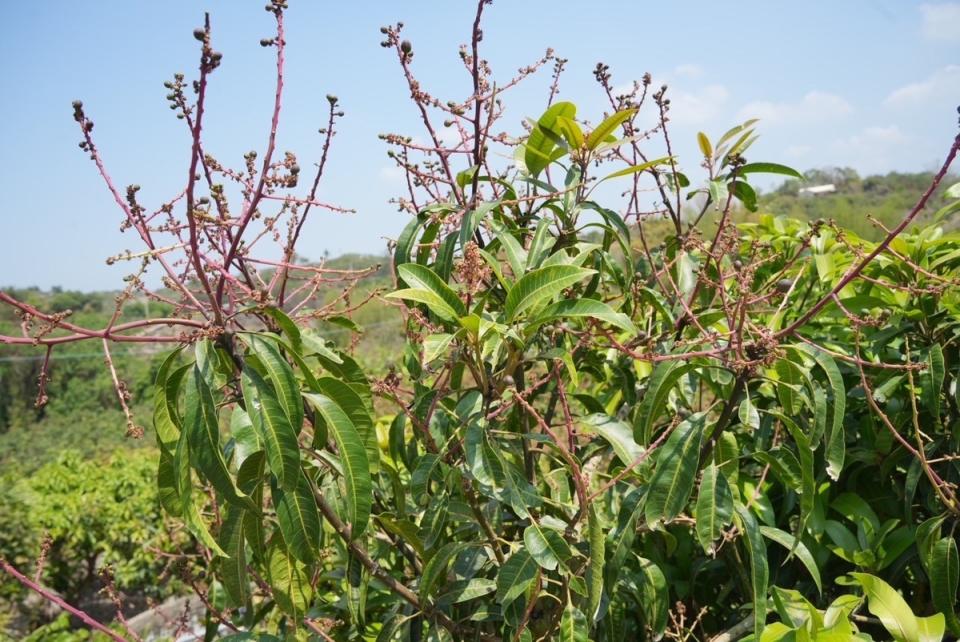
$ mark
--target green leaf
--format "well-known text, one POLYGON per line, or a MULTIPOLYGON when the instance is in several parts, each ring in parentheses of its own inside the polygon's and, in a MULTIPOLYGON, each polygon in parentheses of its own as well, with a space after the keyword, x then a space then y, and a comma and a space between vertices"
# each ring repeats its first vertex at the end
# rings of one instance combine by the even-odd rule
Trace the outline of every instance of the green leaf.
POLYGON ((245 606, 250 596, 249 585, 246 569, 247 563, 242 525, 245 511, 235 506, 227 506, 226 515, 219 534, 220 545, 227 556, 219 559, 219 576, 227 593, 234 605, 239 606, 245 606))
POLYGON ((371 473, 378 471, 380 450, 373 419, 366 404, 358 392, 351 386, 338 379, 330 377, 321 377, 316 379, 316 391, 332 399, 348 416, 353 423, 364 445, 371 473))
POLYGON ((268 379, 276 392, 276 396, 292 427, 297 435, 301 431, 304 417, 303 401, 300 394, 300 390, 292 368, 280 352, 276 345, 257 335, 241 335, 264 367, 268 379))
POLYGON ((941 422, 940 411, 940 392, 943 385, 945 374, 944 356, 940 345, 935 343, 931 346, 927 361, 927 368, 924 373, 924 394, 927 410, 934 420, 935 424, 939 426, 941 422))
POLYGON ((639 331, 627 315, 617 312, 607 304, 594 299, 567 299, 549 305, 542 311, 527 325, 526 332, 531 335, 540 325, 562 318, 593 318, 604 322, 635 335, 639 331))
POLYGON ((497 588, 496 601, 505 609, 518 597, 526 592, 536 579, 539 567, 533 557, 524 549, 519 549, 501 566, 496 579, 497 588))
POLYGON ((279 607, 296 621, 303 617, 312 600, 312 589, 308 577, 300 564, 293 558, 279 545, 273 545, 269 552, 267 568, 267 577, 272 590, 273 596, 279 607))
POLYGON ((302 339, 300 329, 292 319, 282 310, 276 307, 271 306, 263 307, 263 312, 267 314, 275 320, 279 328, 287 337, 291 345, 295 351, 300 351, 302 346, 302 339))
POLYGON ((831 479, 837 481, 844 465, 845 453, 845 436, 843 423, 845 411, 846 392, 842 375, 832 356, 821 350, 805 348, 806 352, 812 356, 823 370, 827 376, 832 393, 832 422, 827 439, 826 452, 827 472, 831 479))
POLYGON ((434 591, 438 582, 446 575, 447 568, 460 552, 467 548, 468 544, 461 542, 451 542, 446 544, 433 554, 424 567, 420 581, 419 592, 421 600, 428 600, 434 591))
POLYGON ((514 279, 518 279, 524 274, 527 260, 527 252, 520 243, 504 225, 496 224, 494 228, 497 238, 502 246, 513 275, 514 279))
POLYGON ((154 410, 153 419, 158 445, 168 450, 174 450, 180 434, 182 424, 178 409, 178 399, 182 382, 187 372, 191 370, 192 366, 186 365, 168 373, 168 369, 172 364, 171 359, 179 355, 179 351, 175 351, 163 364, 157 374, 154 396, 154 410))
POLYGON ((561 619, 559 633, 557 640, 564 642, 588 642, 589 638, 589 625, 585 615, 571 603, 568 603, 564 609, 561 619))
POLYGON ((518 280, 508 292, 504 308, 507 320, 512 321, 520 314, 555 297, 566 288, 577 283, 586 277, 595 274, 595 270, 581 268, 568 265, 554 265, 530 271, 518 280))
POLYGON ((364 532, 369 521, 372 504, 372 482, 365 447, 354 424, 337 403, 325 395, 311 393, 307 393, 303 396, 322 416, 334 438, 342 466, 347 510, 347 520, 351 526, 351 538, 356 538, 364 532))
POLYGON ((524 163, 528 172, 533 176, 537 176, 549 163, 560 156, 554 152, 556 146, 553 137, 548 134, 556 124, 558 117, 563 117, 569 119, 574 119, 576 115, 576 106, 569 102, 557 102, 550 107, 540 118, 528 138, 524 147, 524 163))
POLYGON ((403 281, 409 285, 410 289, 404 289, 388 294, 387 298, 397 298, 416 301, 425 304, 442 319, 455 322, 467 313, 465 307, 456 292, 431 270, 424 266, 412 263, 397 266, 398 272, 403 281))
POLYGON ((741 180, 737 180, 728 184, 728 189, 733 192, 734 196, 743 203, 743 204, 750 212, 756 212, 758 208, 758 198, 754 189, 747 183, 741 180))
POLYGON ((640 582, 638 600, 641 607, 646 625, 652 630, 656 639, 661 638, 667 626, 670 603, 670 591, 665 576, 659 567, 651 561, 642 557, 638 557, 642 582, 640 582))
POLYGON ((863 588, 868 600, 868 610, 881 621, 883 625, 897 642, 920 642, 920 627, 914 614, 902 596, 891 586, 879 578, 865 573, 852 573, 850 574, 863 588))
POLYGON ((754 637, 759 640, 766 618, 766 610, 769 573, 766 550, 761 533, 755 518, 749 510, 738 504, 735 509, 738 520, 738 525, 745 536, 748 550, 750 566, 750 575, 753 594, 754 637))
POLYGON ((596 621, 599 615, 602 602, 603 586, 603 573, 605 562, 605 538, 601 522, 597 513, 595 504, 590 504, 587 510, 588 518, 589 542, 589 551, 590 557, 587 569, 588 602, 586 616, 590 622, 596 621))
POLYGON ((493 593, 496 589, 496 581, 485 578, 474 578, 469 580, 463 580, 451 582, 445 592, 437 596, 436 601, 438 605, 448 605, 457 604, 468 601, 493 593))
POLYGON ((760 526, 760 531, 763 536, 781 545, 797 557, 805 567, 816 585, 820 594, 822 595, 822 582, 818 567, 814 558, 806 545, 789 533, 776 528, 765 526, 760 526))
POLYGON ((187 436, 184 431, 179 439, 176 450, 173 456, 173 469, 176 492, 180 496, 181 506, 181 514, 188 529, 195 537, 215 555, 225 557, 225 553, 210 533, 197 505, 194 501, 194 494, 190 464, 190 449, 187 436))
POLYGON ((746 163, 738 169, 738 174, 744 175, 752 173, 759 173, 776 174, 788 176, 801 180, 805 180, 804 176, 796 170, 787 166, 774 163, 762 162, 746 163))
POLYGON ((958 577, 960 577, 960 566, 958 566, 958 552, 956 540, 949 536, 940 539, 933 546, 929 570, 931 596, 935 608, 945 616, 947 625, 955 636, 960 636, 960 623, 955 612, 957 601, 958 577))
POLYGON ((611 179, 634 174, 639 173, 670 162, 674 158, 669 156, 660 158, 636 165, 627 167, 609 174, 598 182, 602 182, 611 179))
POLYGON ((241 377, 241 385, 246 409, 263 445, 266 453, 268 467, 277 478, 281 487, 285 490, 292 491, 296 489, 301 474, 299 445, 296 433, 271 386, 253 368, 245 368, 241 377))
POLYGON ((161 505, 167 513, 174 517, 182 517, 181 499, 177 488, 174 458, 165 448, 161 448, 158 464, 157 482, 158 488, 158 495, 161 505))
POLYGON ((229 502, 240 507, 256 509, 249 497, 238 490, 227 468, 219 438, 219 421, 212 393, 200 370, 199 364, 191 369, 186 386, 186 397, 184 421, 184 428, 190 447, 191 460, 198 470, 202 472, 218 492, 229 502))
POLYGON ((297 560, 309 565, 316 560, 317 547, 319 546, 321 525, 316 503, 310 482, 302 473, 295 491, 285 491, 276 485, 272 488, 273 500, 281 533, 288 550, 297 560))
POLYGON ((530 526, 525 529, 523 537, 526 549, 541 567, 549 571, 555 570, 560 565, 566 567, 566 562, 572 555, 570 548, 560 533, 549 528, 543 528, 535 522, 531 522, 530 526))
POLYGON ((590 430, 598 434, 611 445, 613 450, 624 466, 630 466, 644 453, 644 449, 635 442, 631 428, 626 423, 612 418, 604 414, 593 414, 584 418, 583 423, 590 430))
POLYGON ((696 368, 696 364, 682 363, 680 359, 660 361, 654 368, 648 381, 647 389, 641 401, 637 415, 640 422, 635 426, 635 440, 642 445, 649 444, 652 438, 654 423, 659 416, 669 396, 671 389, 682 376, 696 368))
POLYGON ((705 413, 696 413, 675 427, 664 444, 657 451, 656 466, 650 485, 645 507, 645 518, 647 523, 652 526, 660 522, 669 522, 683 511, 693 491, 698 465, 706 418, 705 413))
POLYGON ((710 464, 703 470, 696 507, 696 532, 698 540, 705 551, 709 553, 713 551, 713 543, 720 537, 723 528, 731 523, 733 511, 733 496, 726 478, 715 464, 710 464))
POLYGON ((581 129, 575 120, 562 116, 558 116, 554 126, 554 131, 560 134, 570 147, 574 149, 580 149, 584 143, 584 137, 581 129))
POLYGON ((628 109, 616 112, 604 120, 591 132, 587 138, 586 145, 587 149, 594 150, 601 144, 619 127, 626 121, 633 117, 637 111, 636 109, 628 109))
MULTIPOLYGON (((461 249, 465 247, 467 243, 473 240, 475 232, 483 218, 491 211, 502 204, 498 201, 486 202, 482 203, 475 209, 468 211, 463 217, 459 234, 459 241, 461 249)), ((406 281, 411 285, 410 281, 406 281)))

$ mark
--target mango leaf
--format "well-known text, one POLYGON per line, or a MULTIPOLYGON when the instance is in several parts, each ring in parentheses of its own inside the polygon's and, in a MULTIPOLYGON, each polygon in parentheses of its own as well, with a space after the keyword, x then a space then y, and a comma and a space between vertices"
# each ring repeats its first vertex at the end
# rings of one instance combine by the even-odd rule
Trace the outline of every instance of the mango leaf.
POLYGON ((566 568, 566 562, 573 556, 570 548, 559 532, 549 528, 543 528, 535 522, 531 522, 530 526, 525 529, 523 538, 526 549, 540 566, 546 570, 551 571, 556 569, 560 565, 566 568))
POLYGON ((587 149, 594 150, 601 144, 619 127, 626 121, 633 117, 637 111, 636 109, 625 109, 617 112, 608 117, 597 126, 588 136, 586 142, 587 149))
POLYGON ((295 351, 300 351, 302 346, 302 339, 300 329, 292 319, 281 309, 273 306, 266 306, 261 310, 276 321, 279 328, 287 337, 291 345, 295 351))
POLYGON ((635 426, 635 440, 641 444, 649 444, 652 438, 653 428, 654 423, 659 416, 669 396, 671 389, 682 376, 696 368, 696 364, 682 363, 680 359, 663 361, 656 365, 648 381, 647 389, 641 401, 638 413, 638 422, 635 426))
POLYGON ((702 132, 698 132, 697 135, 698 146, 705 159, 711 159, 713 155, 713 149, 709 139, 706 134, 702 132))
POLYGON ((568 602, 565 608, 561 618, 559 634, 557 640, 564 642, 588 642, 589 638, 589 626, 585 615, 577 608, 573 604, 568 602))
POLYGON ((627 315, 617 312, 607 304, 594 299, 567 299, 549 305, 543 310, 527 325, 526 332, 530 334, 541 325, 561 318, 591 318, 596 319, 635 335, 639 331, 627 315))
POLYGON ((372 482, 365 447, 355 426, 351 419, 335 401, 325 395, 305 392, 304 398, 320 413, 335 441, 343 471, 347 512, 347 520, 351 526, 351 538, 355 539, 364 532, 369 521, 372 504, 372 482))
POLYGON ((533 557, 524 549, 519 549, 501 566, 496 579, 497 587, 496 600, 505 610, 518 597, 526 592, 536 579, 539 567, 533 557))
POLYGON ((554 265, 530 271, 518 280, 508 292, 504 308, 507 321, 512 321, 520 314, 534 307, 555 297, 566 288, 577 283, 586 277, 595 274, 595 270, 581 268, 568 265, 554 265))
POLYGON ((941 422, 940 411, 940 393, 945 375, 945 369, 943 352, 939 344, 932 344, 927 360, 927 368, 923 374, 925 404, 927 410, 934 420, 935 425, 939 426, 941 422))
POLYGON ((958 580, 960 576, 960 565, 958 565, 958 552, 956 540, 949 536, 939 539, 933 546, 928 572, 930 579, 930 587, 932 600, 936 609, 945 616, 947 625, 955 636, 960 636, 960 621, 956 615, 958 580))
POLYGON ((281 609, 296 621, 303 617, 312 600, 312 589, 308 577, 304 571, 301 564, 292 557, 279 545, 273 545, 268 553, 267 576, 274 598, 281 609))
POLYGON ((316 381, 316 391, 332 399, 348 416, 353 423, 363 442, 372 474, 378 470, 380 450, 373 420, 364 401, 356 390, 339 379, 331 377, 318 377, 316 381))
POLYGON ((446 605, 457 604, 468 601, 493 593, 496 589, 496 581, 485 578, 473 578, 469 580, 463 580, 451 582, 445 592, 437 596, 436 601, 437 605, 446 605))
POLYGON ((644 453, 644 449, 635 442, 632 431, 626 423, 612 418, 604 414, 593 414, 584 418, 582 422, 590 430, 596 433, 609 443, 613 450, 624 466, 630 466, 644 453))
POLYGON ((499 240, 511 269, 514 279, 520 278, 525 271, 527 259, 527 252, 516 238, 511 234, 509 229, 500 224, 495 224, 494 227, 496 238, 499 240))
POLYGON ((180 499, 181 505, 179 513, 182 517, 189 531, 216 556, 224 557, 228 556, 219 545, 210 533, 197 505, 194 500, 194 493, 190 463, 190 450, 188 438, 184 431, 180 436, 175 453, 173 455, 173 473, 175 490, 180 499))
POLYGON ((776 528, 765 526, 760 526, 760 531, 763 536, 779 544, 795 555, 807 569, 818 589, 818 591, 822 596, 822 582, 818 567, 815 560, 806 545, 789 533, 776 528))
MULTIPOLYGON (((929 638, 925 636, 921 639, 920 630, 920 624, 905 600, 894 588, 879 578, 865 573, 852 573, 850 574, 863 589, 867 597, 869 611, 880 620, 883 625, 897 642, 920 642, 929 638)), ((943 617, 940 613, 941 627, 940 638, 943 632, 942 623, 943 617)))
POLYGON ((804 176, 796 170, 787 166, 774 163, 762 162, 756 162, 754 163, 747 163, 741 166, 738 170, 738 174, 746 175, 752 173, 759 173, 776 174, 788 176, 801 180, 805 180, 804 176))
POLYGON ((467 315, 466 309, 456 292, 428 267, 414 263, 407 263, 397 267, 399 277, 408 285, 410 289, 389 293, 388 297, 413 300, 427 304, 435 314, 448 321, 456 321, 459 317, 467 315))
POLYGON ((661 637, 667 626, 670 602, 670 593, 665 576, 659 567, 651 561, 638 556, 642 581, 640 582, 638 600, 641 606, 645 623, 653 632, 656 640, 661 637))
POLYGON ((246 569, 247 563, 242 525, 243 521, 244 510, 235 506, 227 506, 226 515, 219 534, 220 545, 227 557, 219 558, 219 576, 229 597, 235 606, 244 606, 250 597, 249 586, 246 569))
POLYGON ((845 410, 846 392, 842 376, 832 356, 820 350, 811 349, 804 346, 805 351, 813 357, 827 376, 832 394, 832 421, 827 439, 826 449, 827 473, 834 482, 838 479, 843 467, 845 456, 845 436, 843 424, 845 410))
POLYGON ((576 106, 569 102, 557 102, 550 107, 540 118, 530 134, 524 147, 524 163, 528 172, 533 176, 537 176, 549 163, 559 157, 554 151, 556 147, 553 137, 548 134, 554 127, 559 116, 569 119, 574 119, 576 115, 576 106))
POLYGON ((733 496, 726 478, 715 464, 710 463, 703 471, 696 506, 696 532, 698 540, 705 551, 709 553, 713 550, 713 543, 720 537, 723 528, 731 523, 733 511, 733 496))
MULTIPOLYGON (((500 200, 481 203, 477 208, 469 211, 463 217, 459 234, 459 241, 461 249, 465 247, 467 243, 473 239, 479 224, 488 213, 501 205, 500 200)), ((406 282, 415 288, 410 281, 406 282)))
POLYGON ((664 444, 658 449, 655 468, 645 506, 645 518, 647 523, 652 526, 660 522, 669 522, 683 511, 692 493, 699 462, 700 451, 706 418, 705 413, 696 413, 675 427, 664 444))
POLYGON ((600 608, 602 604, 603 588, 603 573, 605 562, 605 538, 600 520, 596 510, 596 504, 590 504, 587 511, 588 517, 589 545, 589 553, 590 557, 587 568, 587 576, 588 602, 586 615, 590 623, 596 621, 600 613, 600 608))
POLYGON ((273 501, 281 533, 288 550, 296 559, 308 565, 316 561, 316 552, 319 545, 321 524, 310 482, 303 473, 295 491, 285 491, 275 484, 272 489, 273 501))
POLYGON ((281 487, 285 490, 292 491, 296 489, 301 474, 300 467, 300 454, 297 436, 272 387, 252 368, 246 367, 243 371, 241 378, 241 386, 247 411, 264 447, 269 469, 277 478, 281 487))
POLYGON ((583 147, 584 143, 584 137, 581 129, 576 121, 561 115, 557 117, 553 130, 563 137, 571 149, 579 149, 583 147))
POLYGON ((753 600, 754 637, 759 639, 765 623, 769 572, 766 549, 761 532, 753 515, 748 509, 738 503, 735 508, 738 524, 746 539, 750 565, 750 575, 753 594, 753 600))
POLYGON ((219 438, 219 421, 212 393, 200 370, 196 364, 191 370, 186 385, 185 402, 184 428, 190 447, 191 460, 223 497, 232 504, 244 508, 256 509, 249 497, 238 490, 227 468, 219 438))
POLYGON ((611 179, 634 174, 639 173, 670 162, 674 158, 668 156, 649 161, 644 163, 628 167, 614 172, 606 176, 597 183, 599 183, 611 179))
POLYGON ((280 352, 276 345, 257 335, 241 335, 264 367, 267 377, 277 394, 277 398, 295 432, 299 434, 303 424, 304 414, 303 401, 300 395, 300 390, 292 368, 280 352))
POLYGON ((438 582, 446 575, 449 564, 462 551, 469 545, 462 542, 451 542, 446 544, 430 557, 423 569, 420 581, 419 592, 421 600, 428 600, 434 591, 438 582))

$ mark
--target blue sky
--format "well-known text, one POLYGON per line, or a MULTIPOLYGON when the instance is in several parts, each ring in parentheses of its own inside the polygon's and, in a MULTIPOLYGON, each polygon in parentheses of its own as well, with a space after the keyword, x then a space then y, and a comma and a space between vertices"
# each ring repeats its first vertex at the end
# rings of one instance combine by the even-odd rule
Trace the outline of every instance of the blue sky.
MULTIPOLYGON (((498 0, 487 10, 482 53, 502 81, 552 47, 570 62, 561 84, 561 98, 577 102, 581 115, 597 120, 605 106, 590 72, 599 60, 610 65, 615 84, 624 84, 648 71, 670 86, 677 151, 688 166, 696 167, 695 134, 700 129, 715 137, 744 118, 761 117, 761 136, 750 157, 805 168, 848 164, 862 173, 929 170, 937 167, 955 131, 960 100, 960 3, 897 0, 672 2, 498 0)), ((258 45, 273 29, 260 1, 169 0, 154 2, 49 0, 8 4, 0 31, 0 66, 7 96, 0 103, 0 187, 3 195, 0 285, 82 288, 118 288, 124 269, 104 265, 104 257, 138 245, 119 231, 120 216, 92 166, 76 146, 80 135, 71 117, 71 100, 83 99, 101 151, 118 184, 140 183, 145 203, 157 204, 183 187, 189 154, 187 130, 165 105, 163 83, 177 71, 194 74, 197 48, 191 33, 208 9, 212 14, 215 46, 224 53, 223 65, 213 77, 205 144, 222 162, 239 164, 245 150, 264 147, 272 98, 273 52, 258 45)), ((278 147, 295 151, 306 168, 319 154, 326 93, 337 94, 346 113, 332 151, 330 172, 320 198, 359 210, 350 216, 321 215, 308 223, 300 250, 310 258, 353 251, 379 253, 407 219, 386 202, 400 187, 376 134, 389 131, 418 135, 417 120, 392 54, 379 47, 381 25, 402 19, 415 50, 414 69, 426 87, 441 97, 462 99, 470 94, 469 80, 457 56, 457 47, 468 39, 474 3, 462 0, 318 2, 289 1, 287 88, 278 147)), ((522 117, 540 115, 549 79, 545 73, 514 91, 504 128, 519 134, 522 117)))

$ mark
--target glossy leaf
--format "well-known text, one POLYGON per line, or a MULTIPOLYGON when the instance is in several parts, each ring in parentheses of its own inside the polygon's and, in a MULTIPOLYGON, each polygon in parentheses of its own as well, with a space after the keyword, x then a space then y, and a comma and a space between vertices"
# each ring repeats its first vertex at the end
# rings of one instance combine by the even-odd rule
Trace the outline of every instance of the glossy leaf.
POLYGON ((351 526, 351 537, 356 538, 364 532, 369 521, 372 504, 372 483, 364 444, 354 424, 337 403, 325 395, 308 393, 303 396, 322 417, 335 441, 342 466, 345 490, 344 497, 347 509, 347 520, 351 526))
POLYGON ((268 467, 277 478, 281 487, 285 490, 291 491, 296 489, 301 475, 299 445, 296 433, 270 384, 251 368, 246 368, 243 372, 241 379, 243 395, 247 411, 264 447, 266 454, 268 467))
POLYGON ((566 288, 575 284, 596 272, 593 270, 564 265, 558 265, 537 269, 529 272, 519 279, 508 292, 504 308, 507 321, 512 321, 520 314, 554 298, 566 288))
POLYGON ((683 511, 692 493, 697 473, 706 417, 703 413, 696 413, 678 425, 657 452, 656 464, 645 506, 645 519, 650 526, 661 522, 669 522, 683 511))

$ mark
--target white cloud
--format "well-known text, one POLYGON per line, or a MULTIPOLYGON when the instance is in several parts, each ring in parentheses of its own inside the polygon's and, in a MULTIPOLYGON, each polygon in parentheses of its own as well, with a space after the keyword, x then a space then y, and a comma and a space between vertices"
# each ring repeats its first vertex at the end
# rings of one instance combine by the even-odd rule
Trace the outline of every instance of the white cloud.
POLYGON ((677 66, 673 71, 673 75, 679 77, 697 78, 703 75, 704 71, 698 64, 686 63, 677 66))
POLYGON ((914 140, 895 125, 888 126, 870 126, 851 136, 837 140, 830 146, 830 155, 836 164, 853 166, 863 174, 887 171, 896 164, 896 160, 902 156, 904 146, 914 140))
POLYGON ((952 99, 960 98, 960 65, 947 65, 924 80, 908 84, 893 91, 885 98, 885 104, 893 106, 901 106, 926 103, 932 100, 948 97, 952 99))
POLYGON ((720 112, 729 98, 729 92, 723 85, 711 84, 694 91, 674 90, 668 90, 667 95, 671 102, 670 109, 670 119, 675 123, 681 124, 700 125, 714 119, 720 112))
POLYGON ((920 7, 922 19, 922 34, 927 40, 954 42, 960 41, 960 3, 939 3, 937 4, 922 4, 920 7))
POLYGON ((739 118, 743 120, 754 118, 759 118, 768 122, 803 121, 826 121, 845 116, 853 112, 853 107, 842 97, 825 92, 815 90, 809 92, 796 102, 785 102, 755 101, 747 104, 739 112, 739 118))
POLYGON ((786 156, 793 158, 802 158, 808 155, 813 150, 812 146, 806 145, 791 145, 786 148, 784 152, 786 156))
POLYGON ((878 126, 867 127, 860 133, 838 141, 838 146, 859 149, 874 149, 882 147, 887 147, 905 143, 909 141, 909 137, 900 130, 898 126, 894 125, 884 127, 878 126))

